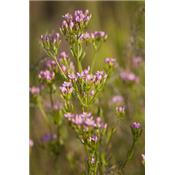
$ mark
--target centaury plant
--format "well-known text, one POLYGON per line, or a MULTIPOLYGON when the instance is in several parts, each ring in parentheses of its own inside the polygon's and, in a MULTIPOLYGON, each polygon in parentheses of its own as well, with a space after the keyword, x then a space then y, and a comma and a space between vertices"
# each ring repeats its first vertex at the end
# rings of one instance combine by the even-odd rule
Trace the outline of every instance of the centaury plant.
MULTIPOLYGON (((40 70, 38 76, 40 83, 38 86, 32 86, 30 89, 34 101, 40 110, 46 123, 50 129, 50 133, 45 134, 42 138, 42 141, 53 141, 49 148, 59 157, 59 152, 65 141, 60 129, 65 124, 64 119, 75 133, 80 142, 83 146, 87 157, 84 163, 85 168, 83 174, 92 175, 117 174, 124 174, 124 169, 128 161, 132 158, 135 145, 142 132, 142 128, 139 122, 135 122, 131 124, 131 129, 133 137, 133 141, 131 146, 128 151, 127 156, 119 165, 113 165, 110 161, 112 155, 109 154, 110 143, 112 137, 117 130, 118 129, 107 124, 106 120, 107 116, 103 116, 103 109, 99 107, 99 97, 105 89, 105 86, 108 82, 114 69, 117 69, 118 65, 115 58, 105 58, 103 67, 102 65, 100 70, 94 72, 95 56, 90 66, 83 68, 83 61, 86 57, 87 47, 93 46, 93 53, 97 53, 101 46, 106 40, 108 36, 105 32, 101 31, 87 32, 86 29, 92 17, 91 13, 87 10, 75 10, 72 14, 68 13, 64 15, 59 30, 60 34, 57 32, 50 34, 41 35, 41 45, 48 58, 46 58, 43 62, 42 70, 40 70), (64 40, 68 43, 70 56, 64 51, 61 51, 62 40, 64 40), (45 93, 49 94, 50 104, 44 104, 45 93), (57 129, 57 133, 53 134, 53 125, 56 125, 57 129), (62 100, 62 104, 58 102, 62 100)), ((118 116, 125 115, 126 108, 123 102, 123 97, 119 96, 115 96, 112 101, 116 104, 116 115, 118 116)), ((131 73, 122 71, 119 76, 125 81, 131 82, 134 81, 138 81, 137 77, 131 73)), ((31 146, 35 144, 30 140, 31 146)))

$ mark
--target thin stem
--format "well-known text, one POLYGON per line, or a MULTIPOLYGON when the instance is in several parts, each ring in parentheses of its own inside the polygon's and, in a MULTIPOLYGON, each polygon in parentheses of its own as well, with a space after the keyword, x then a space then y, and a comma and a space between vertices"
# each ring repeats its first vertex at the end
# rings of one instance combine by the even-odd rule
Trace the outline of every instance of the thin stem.
POLYGON ((92 72, 93 71, 96 59, 96 53, 98 52, 95 51, 94 55, 91 66, 91 74, 92 72))
POLYGON ((50 87, 50 94, 49 92, 51 106, 53 108, 54 107, 54 103, 52 93, 52 87, 50 87))
POLYGON ((80 72, 82 72, 82 67, 81 62, 79 58, 77 58, 78 70, 80 72))
POLYGON ((134 139, 133 142, 128 152, 126 160, 124 161, 120 168, 122 170, 122 172, 125 167, 128 161, 132 158, 133 154, 133 152, 135 145, 136 141, 134 139))
POLYGON ((41 98, 39 96, 37 99, 37 104, 40 111, 43 117, 43 118, 47 124, 50 130, 51 130, 50 122, 49 121, 47 115, 44 110, 43 106, 41 102, 41 98))
POLYGON ((66 80, 67 78, 64 72, 63 72, 61 67, 59 63, 58 62, 56 57, 54 57, 54 61, 55 60, 58 67, 61 73, 66 80))

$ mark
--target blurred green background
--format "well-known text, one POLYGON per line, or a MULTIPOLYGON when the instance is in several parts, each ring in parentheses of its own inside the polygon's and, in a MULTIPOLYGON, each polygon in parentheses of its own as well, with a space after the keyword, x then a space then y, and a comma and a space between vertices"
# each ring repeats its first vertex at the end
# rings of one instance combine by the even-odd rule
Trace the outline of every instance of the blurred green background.
MULTIPOLYGON (((37 84, 37 76, 39 69, 39 65, 42 59, 45 55, 39 44, 40 35, 47 32, 58 31, 62 15, 68 12, 72 12, 77 9, 88 9, 92 14, 92 19, 87 30, 90 31, 100 30, 105 31, 108 35, 107 41, 103 44, 96 57, 97 59, 95 69, 100 69, 103 63, 105 57, 112 57, 116 58, 119 65, 122 69, 126 69, 132 71, 140 78, 140 82, 137 84, 132 86, 124 84, 119 81, 117 73, 113 75, 116 81, 108 84, 101 98, 100 103, 104 110, 104 116, 106 116, 108 123, 117 127, 117 134, 113 137, 111 151, 113 164, 118 164, 126 155, 132 140, 129 126, 132 121, 140 121, 144 128, 144 99, 145 95, 144 88, 144 44, 145 24, 144 9, 145 3, 142 1, 112 1, 106 2, 80 1, 74 2, 63 1, 43 2, 31 1, 30 4, 30 85, 34 85, 37 84), (128 107, 127 116, 121 120, 116 119, 114 112, 107 103, 110 102, 111 98, 117 94, 122 95, 125 99, 126 104, 128 107), (142 65, 136 69, 132 67, 132 58, 136 56, 142 57, 142 65)), ((37 108, 30 105, 30 137, 34 141, 34 145, 30 151, 30 175, 54 175, 58 174, 65 175, 71 174, 72 175, 80 174, 81 170, 81 164, 84 160, 82 156, 84 154, 84 150, 72 131, 73 130, 68 131, 69 135, 64 148, 60 148, 61 152, 58 157, 54 157, 49 151, 48 149, 41 149, 36 145, 41 136, 48 131, 47 127, 42 120, 41 115, 37 108), (73 159, 71 166, 67 159, 73 159)), ((144 153, 144 131, 137 145, 133 159, 127 164, 126 171, 126 175, 144 175, 144 167, 141 163, 141 154, 144 153)), ((90 63, 93 58, 93 53, 90 49, 83 63, 84 67, 90 63)), ((63 44, 63 48, 69 53, 68 47, 64 41, 63 44)))

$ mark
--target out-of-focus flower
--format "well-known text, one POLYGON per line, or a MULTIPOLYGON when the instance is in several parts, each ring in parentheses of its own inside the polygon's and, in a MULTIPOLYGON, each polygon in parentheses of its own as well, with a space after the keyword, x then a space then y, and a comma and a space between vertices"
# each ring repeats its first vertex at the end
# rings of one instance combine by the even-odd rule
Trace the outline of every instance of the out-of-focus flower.
POLYGON ((90 92, 90 96, 94 96, 95 94, 95 90, 91 90, 90 92))
POLYGON ((95 135, 94 135, 90 137, 89 140, 91 142, 97 142, 98 141, 98 137, 95 135))
POLYGON ((92 157, 90 163, 93 164, 95 163, 95 159, 96 158, 92 157))
POLYGON ((59 101, 54 102, 53 107, 52 104, 48 101, 45 102, 45 107, 48 111, 49 110, 57 111, 63 107, 63 104, 59 101))
POLYGON ((63 51, 59 54, 58 58, 58 62, 59 61, 63 59, 64 60, 68 59, 68 54, 64 51, 63 51))
POLYGON ((107 128, 107 124, 102 121, 100 117, 97 117, 96 120, 96 127, 99 128, 107 128))
POLYGON ((102 31, 95 31, 93 34, 95 40, 101 40, 105 41, 107 38, 108 37, 106 33, 102 31))
POLYGON ((30 93, 33 95, 38 95, 39 94, 41 89, 39 89, 41 88, 37 86, 34 86, 30 87, 30 93))
POLYGON ((116 113, 119 114, 124 114, 126 109, 126 107, 124 106, 117 106, 116 109, 116 113))
POLYGON ((68 78, 73 81, 76 81, 77 79, 77 77, 75 73, 70 73, 69 75, 68 73, 68 78))
POLYGON ((54 79, 55 75, 56 74, 52 71, 46 70, 41 70, 38 75, 38 78, 42 80, 50 81, 54 79))
POLYGON ((109 66, 113 66, 116 62, 116 59, 114 58, 105 58, 105 63, 109 65, 109 66))
POLYGON ((145 154, 141 154, 141 161, 144 166, 145 164, 145 154))
POLYGON ((120 78, 125 81, 138 82, 139 81, 139 77, 134 74, 134 73, 127 71, 124 71, 120 72, 120 78))
POLYGON ((79 39, 85 41, 87 41, 91 39, 91 34, 87 32, 82 34, 81 34, 79 39))
POLYGON ((115 95, 117 96, 113 96, 112 99, 112 103, 118 104, 122 104, 124 101, 124 100, 123 96, 119 95, 115 95))
POLYGON ((32 139, 29 139, 29 146, 32 147, 34 146, 34 143, 32 139))
POLYGON ((43 135, 41 139, 42 139, 42 141, 46 142, 55 140, 56 138, 57 140, 57 135, 55 134, 49 133, 47 133, 43 135))
POLYGON ((133 129, 137 129, 141 128, 141 124, 138 122, 133 122, 131 125, 131 126, 133 129))
POLYGON ((51 70, 55 70, 56 66, 56 62, 53 60, 49 58, 50 59, 46 59, 45 63, 43 64, 45 64, 45 68, 51 70))
POLYGON ((91 113, 87 113, 85 112, 81 114, 74 114, 68 113, 64 115, 66 119, 67 119, 73 124, 77 125, 81 125, 83 127, 87 128, 91 127, 95 128, 93 127, 98 128, 105 128, 108 126, 104 123, 103 123, 100 117, 97 117, 96 120, 94 120, 92 115, 91 113))
POLYGON ((133 57, 132 59, 132 63, 133 67, 137 68, 138 67, 139 67, 142 62, 142 58, 138 56, 137 57, 133 57))

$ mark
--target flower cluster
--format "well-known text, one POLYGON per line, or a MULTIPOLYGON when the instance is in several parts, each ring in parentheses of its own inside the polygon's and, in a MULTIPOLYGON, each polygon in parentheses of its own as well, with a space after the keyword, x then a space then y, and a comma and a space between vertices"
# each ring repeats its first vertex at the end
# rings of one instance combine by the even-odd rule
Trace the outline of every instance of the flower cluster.
POLYGON ((138 122, 134 122, 131 124, 131 128, 136 129, 137 129, 141 128, 141 124, 138 122))
POLYGON ((102 121, 100 117, 94 118, 91 113, 88 113, 84 112, 81 114, 77 114, 67 113, 64 115, 65 117, 69 122, 72 127, 76 133, 81 142, 84 144, 87 149, 88 153, 88 165, 90 169, 89 171, 93 172, 93 175, 95 171, 96 173, 97 167, 100 165, 96 164, 99 159, 99 155, 97 154, 96 154, 99 150, 99 141, 103 139, 102 138, 107 128, 107 124, 102 121), (95 164, 95 168, 94 166, 95 164))
POLYGON ((96 40, 98 41, 101 40, 105 41, 106 40, 108 36, 107 35, 104 31, 96 31, 92 33, 91 32, 91 37, 96 40))
POLYGON ((76 80, 74 81, 80 80, 89 84, 99 84, 106 81, 107 75, 104 71, 98 71, 94 74, 90 73, 90 67, 86 68, 88 69, 85 69, 81 72, 77 72, 76 74, 72 73, 73 74, 68 74, 68 77, 72 80, 76 80))
POLYGON ((104 31, 96 31, 94 32, 93 32, 89 33, 91 32, 82 33, 80 36, 80 40, 85 41, 92 41, 90 42, 97 41, 105 41, 106 40, 108 36, 107 35, 104 31))
POLYGON ((120 78, 125 81, 134 82, 139 82, 139 77, 134 74, 134 73, 127 71, 121 71, 120 74, 120 78))
POLYGON ((142 127, 140 123, 138 122, 133 122, 130 127, 131 127, 131 129, 133 136, 134 140, 137 140, 141 135, 142 131, 142 127))
POLYGON ((49 34, 41 35, 41 43, 44 49, 48 55, 49 56, 51 56, 52 57, 57 55, 59 46, 61 41, 60 38, 60 34, 58 33, 52 33, 54 34, 49 34))
POLYGON ((98 128, 98 129, 102 128, 106 128, 107 126, 107 124, 103 123, 100 117, 97 117, 94 121, 94 118, 91 113, 82 112, 84 113, 80 114, 75 114, 67 113, 64 115, 66 119, 68 119, 69 122, 72 122, 70 123, 77 126, 81 126, 83 128, 87 130, 91 128, 98 128))
POLYGON ((86 27, 88 24, 90 20, 92 15, 90 14, 88 10, 83 11, 81 10, 77 10, 72 14, 70 14, 68 13, 63 16, 63 19, 61 27, 61 31, 66 37, 69 42, 73 42, 71 41, 76 39, 78 38, 74 38, 74 36, 79 37, 82 32, 86 27))
POLYGON ((62 84, 63 85, 59 87, 62 95, 64 99, 69 100, 73 91, 73 87, 71 82, 65 82, 62 84))
POLYGON ((55 77, 55 73, 53 71, 45 70, 41 70, 38 75, 38 78, 42 80, 47 82, 51 82, 55 77))
POLYGON ((65 51, 62 51, 58 57, 58 60, 67 60, 69 56, 68 55, 65 51))
POLYGON ((50 71, 54 71, 54 73, 56 68, 56 64, 55 60, 48 58, 47 57, 44 61, 44 68, 50 70, 50 71))
POLYGON ((69 73, 71 73, 75 71, 75 68, 73 62, 70 61, 68 54, 64 51, 60 52, 60 53, 57 58, 57 60, 61 68, 62 72, 67 75, 69 73))
POLYGON ((76 93, 79 94, 78 96, 79 100, 84 102, 87 105, 91 104, 91 101, 92 103, 94 99, 95 101, 95 96, 97 96, 102 89, 105 83, 107 78, 107 74, 103 71, 98 71, 94 74, 90 73, 90 67, 86 68, 88 69, 85 69, 81 72, 74 73, 68 74, 68 77, 75 87, 76 93), (82 100, 80 100, 80 94, 82 96, 82 100))

